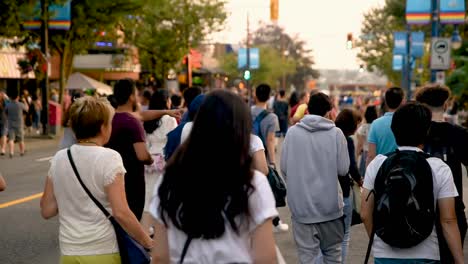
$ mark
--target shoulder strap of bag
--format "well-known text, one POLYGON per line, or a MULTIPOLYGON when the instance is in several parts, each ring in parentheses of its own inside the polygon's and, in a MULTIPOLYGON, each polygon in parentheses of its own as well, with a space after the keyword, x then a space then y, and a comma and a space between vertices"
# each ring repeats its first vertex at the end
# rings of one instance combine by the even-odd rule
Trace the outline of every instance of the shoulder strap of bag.
POLYGON ((96 205, 103 213, 106 217, 106 218, 110 219, 112 216, 103 206, 92 194, 83 182, 78 171, 73 159, 70 148, 68 148, 67 153, 69 160, 75 175, 77 178, 80 184, 85 191, 91 199, 96 205))
POLYGON ((189 248, 190 244, 192 240, 192 237, 190 236, 188 236, 183 248, 183 249, 179 263, 179 264, 183 264, 185 258, 189 248))

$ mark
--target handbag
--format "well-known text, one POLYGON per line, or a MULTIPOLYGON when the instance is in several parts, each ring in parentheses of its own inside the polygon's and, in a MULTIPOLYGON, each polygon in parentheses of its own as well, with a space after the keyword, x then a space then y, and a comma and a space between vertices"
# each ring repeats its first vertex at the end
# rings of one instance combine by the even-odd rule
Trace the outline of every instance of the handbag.
POLYGON ((106 217, 110 221, 114 228, 117 240, 122 264, 149 264, 151 260, 148 252, 141 245, 128 235, 128 234, 122 227, 115 219, 103 206, 92 194, 83 182, 77 169, 72 156, 70 148, 66 151, 73 170, 80 184, 83 188, 90 198, 103 213, 106 217))
POLYGON ((286 197, 287 193, 286 186, 283 179, 282 178, 279 174, 277 170, 272 166, 269 166, 269 172, 267 176, 268 181, 273 193, 275 199, 276 205, 276 207, 285 207, 286 205, 286 197))
POLYGON ((360 218, 361 206, 361 188, 357 183, 353 182, 351 189, 351 191, 353 194, 352 207, 353 205, 352 216, 352 226, 357 225, 362 223, 361 216, 360 218))

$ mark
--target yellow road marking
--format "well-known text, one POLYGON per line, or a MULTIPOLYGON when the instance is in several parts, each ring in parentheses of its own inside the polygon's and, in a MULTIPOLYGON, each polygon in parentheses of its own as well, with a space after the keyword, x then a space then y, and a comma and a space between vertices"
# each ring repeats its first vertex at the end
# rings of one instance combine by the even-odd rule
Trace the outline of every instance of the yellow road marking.
POLYGON ((29 196, 19 199, 11 201, 6 203, 0 204, 0 209, 8 207, 19 204, 27 202, 32 200, 37 199, 42 197, 43 193, 39 193, 34 195, 29 196))

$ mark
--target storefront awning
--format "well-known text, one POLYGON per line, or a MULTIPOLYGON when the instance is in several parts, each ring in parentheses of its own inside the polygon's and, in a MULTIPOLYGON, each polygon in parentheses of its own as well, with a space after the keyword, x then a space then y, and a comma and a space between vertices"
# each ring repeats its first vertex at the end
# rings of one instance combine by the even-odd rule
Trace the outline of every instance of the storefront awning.
POLYGON ((24 58, 26 54, 16 53, 4 53, 0 52, 0 79, 16 79, 35 78, 33 71, 26 75, 21 73, 21 72, 18 65, 18 60, 24 58))

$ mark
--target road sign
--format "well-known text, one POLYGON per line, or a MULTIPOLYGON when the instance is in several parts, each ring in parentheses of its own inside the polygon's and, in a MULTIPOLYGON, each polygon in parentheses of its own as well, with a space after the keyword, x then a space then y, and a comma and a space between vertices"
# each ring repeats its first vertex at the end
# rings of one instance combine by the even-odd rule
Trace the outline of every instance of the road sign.
POLYGON ((445 85, 446 76, 444 71, 438 71, 436 74, 436 83, 438 84, 445 85))
POLYGON ((450 56, 451 48, 451 42, 449 38, 433 38, 432 40, 431 53, 431 69, 436 70, 446 70, 450 68, 451 64, 450 56))

